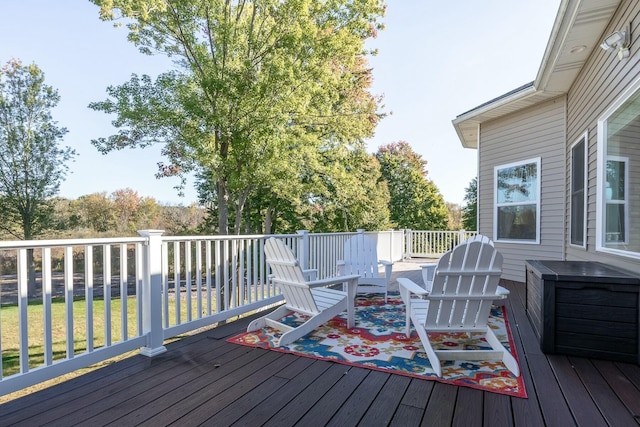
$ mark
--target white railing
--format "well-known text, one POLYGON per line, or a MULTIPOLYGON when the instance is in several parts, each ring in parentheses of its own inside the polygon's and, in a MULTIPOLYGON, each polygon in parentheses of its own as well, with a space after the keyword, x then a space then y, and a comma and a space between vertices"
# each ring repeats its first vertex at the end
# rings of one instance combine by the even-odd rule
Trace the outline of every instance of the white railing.
MULTIPOLYGON (((282 298, 277 289, 270 283, 263 248, 266 235, 234 236, 163 236, 160 230, 143 230, 139 237, 125 238, 25 241, 0 242, 0 352, 3 364, 0 374, 0 396, 137 349, 144 355, 153 356, 166 351, 163 344, 166 339, 278 303, 282 298)), ((342 259, 345 240, 356 233, 311 233, 302 230, 296 234, 280 235, 296 254, 303 268, 316 270, 319 279, 336 275, 336 261, 342 259)), ((382 231, 365 233, 377 241, 379 259, 398 261, 406 257, 430 256, 462 236, 459 232, 382 231)))
POLYGON ((463 230, 457 231, 426 231, 406 230, 406 242, 407 246, 406 253, 406 257, 438 257, 454 247, 460 243, 477 234, 475 231, 467 231, 463 230))
MULTIPOLYGON (((0 396, 136 349, 150 357, 166 351, 163 343, 166 339, 278 303, 282 298, 277 289, 269 282, 263 247, 266 236, 209 236, 169 237, 156 230, 140 231, 140 237, 129 238, 26 241, 0 242, 0 258, 2 269, 0 280, 0 347, 3 364, 0 374, 0 396)), ((334 275, 336 262, 341 256, 344 240, 355 233, 312 234, 302 231, 297 234, 280 235, 298 256, 304 268, 315 269, 320 279, 334 275)), ((388 253, 397 261, 403 257, 403 231, 369 233, 378 239, 382 253, 388 253)))

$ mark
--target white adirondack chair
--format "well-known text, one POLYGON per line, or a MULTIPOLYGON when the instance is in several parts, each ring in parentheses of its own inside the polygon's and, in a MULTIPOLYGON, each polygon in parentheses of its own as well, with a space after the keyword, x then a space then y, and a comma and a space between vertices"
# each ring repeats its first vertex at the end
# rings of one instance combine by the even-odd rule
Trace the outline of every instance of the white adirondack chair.
POLYGON ((385 260, 378 260, 376 242, 362 233, 358 234, 346 240, 344 247, 344 259, 337 262, 338 275, 348 275, 352 274, 359 275, 357 292, 364 292, 385 293, 385 303, 387 299, 388 286, 391 280, 393 263, 385 260), (380 267, 384 267, 384 274, 380 273, 380 267))
POLYGON ((272 280, 280 289, 285 299, 285 304, 268 314, 251 322, 247 328, 248 332, 268 326, 284 332, 276 345, 281 346, 286 345, 311 332, 316 328, 346 310, 349 314, 349 327, 353 327, 353 298, 349 301, 348 293, 343 291, 324 287, 331 285, 349 282, 354 290, 358 279, 357 275, 334 277, 322 280, 306 281, 305 275, 293 253, 281 240, 274 238, 269 238, 265 243, 264 247, 266 259, 273 275, 272 280), (309 316, 309 320, 295 328, 278 321, 293 311, 309 316))
POLYGON ((443 375, 440 360, 502 360, 508 369, 519 376, 519 367, 514 357, 497 338, 487 323, 493 300, 498 297, 497 290, 502 270, 502 255, 488 242, 473 241, 462 243, 441 257, 438 263, 430 292, 406 278, 398 279, 400 294, 406 305, 407 315, 406 335, 410 336, 410 321, 414 325, 434 370, 438 376, 443 375), (429 339, 429 333, 466 333, 483 332, 492 350, 434 350, 429 339))
MULTIPOLYGON (((430 290, 432 285, 433 277, 434 270, 438 263, 428 263, 420 265, 422 269, 422 275, 426 290, 430 290)), ((466 243, 475 242, 487 243, 493 247, 494 243, 490 238, 484 235, 480 234, 476 234, 465 241, 466 243)), ((504 300, 509 296, 510 292, 509 290, 501 286, 498 286, 497 291, 497 297, 494 303, 499 304, 500 300, 504 300)))

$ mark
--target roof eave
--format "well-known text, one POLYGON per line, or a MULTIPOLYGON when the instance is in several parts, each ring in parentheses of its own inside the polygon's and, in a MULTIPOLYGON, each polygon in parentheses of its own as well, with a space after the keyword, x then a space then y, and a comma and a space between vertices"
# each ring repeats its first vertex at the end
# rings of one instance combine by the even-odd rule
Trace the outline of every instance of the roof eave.
POLYGON ((537 90, 534 85, 527 85, 521 90, 500 98, 493 102, 488 103, 482 106, 457 116, 452 122, 458 136, 464 148, 476 149, 478 140, 478 126, 488 118, 488 116, 492 116, 503 107, 526 99, 537 92, 537 90), (469 130, 475 128, 473 134, 469 130))
POLYGON ((497 118, 532 105, 567 93, 588 57, 599 45, 599 38, 611 19, 621 0, 562 0, 550 36, 536 79, 533 83, 481 105, 455 118, 452 123, 464 148, 477 148, 479 127, 483 122, 497 118), (571 48, 576 42, 585 45, 578 58, 571 48), (580 34, 581 39, 575 37, 578 28, 584 28, 589 26, 589 32, 580 34))

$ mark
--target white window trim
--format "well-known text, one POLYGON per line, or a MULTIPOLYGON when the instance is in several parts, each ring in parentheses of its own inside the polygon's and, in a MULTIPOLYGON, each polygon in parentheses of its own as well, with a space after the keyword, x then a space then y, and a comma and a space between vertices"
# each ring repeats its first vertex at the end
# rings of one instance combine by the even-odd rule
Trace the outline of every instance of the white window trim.
MULTIPOLYGON (((496 242, 522 244, 540 244, 540 230, 541 226, 540 222, 541 214, 540 210, 541 202, 541 183, 542 179, 541 162, 541 157, 538 157, 506 164, 499 165, 494 167, 494 181, 493 185, 494 197, 493 209, 494 207, 493 224, 493 233, 496 242), (536 163, 537 177, 537 186, 536 190, 537 194, 537 199, 535 203, 536 207, 536 236, 535 240, 501 239, 498 238, 498 226, 497 222, 498 218, 498 191, 497 187, 498 181, 498 171, 504 169, 522 165, 530 164, 531 163, 536 163)), ((517 203, 513 205, 521 205, 525 203, 517 203)))
POLYGON ((614 254, 629 258, 640 259, 640 253, 605 247, 603 243, 604 230, 603 225, 603 219, 605 214, 606 204, 604 197, 606 185, 606 162, 609 158, 606 156, 605 149, 606 127, 607 119, 616 111, 632 96, 640 89, 640 78, 638 78, 626 89, 618 99, 613 102, 597 121, 597 160, 596 207, 596 251, 614 254))
POLYGON ((584 131, 586 132, 570 146, 570 160, 571 158, 570 170, 572 174, 571 177, 569 201, 570 201, 569 214, 569 245, 572 247, 586 249, 587 245, 587 213, 588 205, 587 201, 588 187, 588 131, 584 131), (571 241, 571 233, 573 224, 571 222, 573 215, 572 216, 573 205, 571 202, 572 198, 573 170, 573 148, 577 145, 584 140, 584 176, 583 189, 584 193, 583 198, 583 241, 582 245, 573 244, 571 241))

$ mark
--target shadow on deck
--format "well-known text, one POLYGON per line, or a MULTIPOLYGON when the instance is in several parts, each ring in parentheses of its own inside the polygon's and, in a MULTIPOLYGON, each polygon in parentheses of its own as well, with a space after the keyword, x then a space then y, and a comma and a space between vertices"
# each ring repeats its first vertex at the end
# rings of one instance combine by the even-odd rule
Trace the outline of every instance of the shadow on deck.
MULTIPOLYGON (((355 367, 227 343, 225 339, 246 329, 250 317, 190 336, 167 345, 168 352, 153 358, 137 355, 30 395, 0 405, 0 425, 150 425, 205 425, 288 426, 294 425, 377 426, 451 425, 470 426, 587 426, 637 426, 640 413, 640 367, 636 365, 576 357, 543 354, 524 308, 524 284, 505 284, 512 292, 506 305, 529 398, 523 399, 355 367)), ((424 260, 396 263, 394 277, 408 277, 417 282, 422 280, 418 264, 424 260)))

